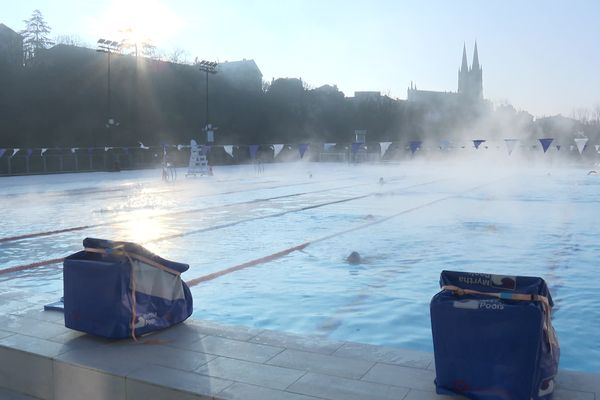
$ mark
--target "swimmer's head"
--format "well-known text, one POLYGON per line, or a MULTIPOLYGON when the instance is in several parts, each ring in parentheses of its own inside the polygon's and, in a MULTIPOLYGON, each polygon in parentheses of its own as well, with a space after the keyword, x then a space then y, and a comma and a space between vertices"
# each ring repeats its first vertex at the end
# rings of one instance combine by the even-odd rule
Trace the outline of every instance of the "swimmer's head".
POLYGON ((350 264, 360 264, 361 262, 361 257, 359 253, 355 251, 354 251, 347 257, 346 261, 350 264))

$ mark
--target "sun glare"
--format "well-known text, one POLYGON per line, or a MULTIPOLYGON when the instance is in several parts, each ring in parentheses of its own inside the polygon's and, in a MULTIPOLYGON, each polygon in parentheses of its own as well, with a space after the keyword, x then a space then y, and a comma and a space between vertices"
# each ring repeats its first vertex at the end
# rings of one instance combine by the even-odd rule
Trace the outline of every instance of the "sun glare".
POLYGON ((157 46, 164 46, 181 26, 181 19, 168 6, 157 0, 127 0, 125 1, 113 1, 107 9, 107 12, 98 19, 95 29, 100 37, 109 37, 115 40, 125 40, 132 44, 141 45, 145 43, 157 46))

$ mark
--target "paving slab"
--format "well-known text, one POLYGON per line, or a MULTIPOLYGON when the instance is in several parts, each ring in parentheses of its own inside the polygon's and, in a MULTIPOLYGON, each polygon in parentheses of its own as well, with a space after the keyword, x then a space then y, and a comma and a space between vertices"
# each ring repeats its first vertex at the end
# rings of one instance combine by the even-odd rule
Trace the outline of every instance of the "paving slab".
POLYGON ((55 323, 46 322, 31 318, 9 314, 0 316, 0 325, 4 331, 8 331, 25 335, 46 339, 68 332, 68 328, 55 323))
POLYGON ((4 388, 19 393, 45 400, 53 400, 53 388, 54 384, 53 379, 52 359, 47 356, 37 355, 23 351, 0 345, 0 388, 4 388))
POLYGON ((433 361, 433 354, 429 353, 411 350, 386 347, 367 344, 346 342, 339 349, 335 351, 334 355, 340 357, 355 358, 373 361, 419 368, 427 368, 433 361))
POLYGON ((153 365, 146 365, 146 366, 128 375, 127 382, 136 381, 162 386, 191 394, 205 396, 212 398, 229 386, 233 384, 233 381, 202 375, 195 373, 184 371, 153 365))
POLYGON ((270 359, 277 354, 284 350, 284 348, 272 346, 263 345, 236 340, 232 340, 213 336, 207 336, 193 345, 193 350, 225 357, 254 362, 258 363, 262 363, 270 359))
POLYGON ((565 370, 560 370, 557 376, 557 383, 560 389, 564 389, 576 391, 590 392, 595 393, 596 400, 600 400, 600 377, 598 374, 594 374, 582 372, 565 370))
POLYGON ((362 380, 377 383, 407 387, 428 391, 435 391, 434 378, 435 380, 435 372, 425 369, 421 369, 389 364, 377 363, 365 374, 362 380))
POLYGON ((401 388, 394 386, 383 385, 367 382, 313 373, 308 373, 301 378, 287 389, 290 392, 323 398, 333 400, 394 400, 403 399, 410 389, 406 388, 401 388))
POLYGON ((243 341, 246 341, 260 334, 263 330, 254 328, 221 324, 210 321, 190 320, 190 325, 192 325, 201 332, 205 334, 214 336, 243 341))
POLYGON ((259 386, 257 386, 241 383, 235 383, 218 394, 218 398, 225 400, 323 400, 323 398, 316 397, 292 393, 287 391, 275 390, 259 386))
POLYGON ((0 399, 5 400, 37 400, 39 399, 33 397, 16 392, 8 390, 9 389, 0 388, 0 399))
POLYGON ((194 371, 201 374, 260 386, 273 389, 284 389, 304 375, 303 371, 269 365, 255 363, 228 358, 218 357, 199 368, 194 371))
POLYGON ((268 361, 268 364, 273 365, 307 371, 354 379, 360 379, 375 363, 358 359, 341 358, 322 354, 286 349, 268 361))
POLYGON ((254 343, 256 343, 310 352, 326 354, 330 355, 340 348, 345 342, 330 341, 317 336, 306 336, 280 332, 269 330, 265 330, 249 340, 254 343))
POLYGON ((104 400, 108 399, 115 400, 126 400, 125 381, 125 377, 109 374, 86 368, 78 367, 59 361, 55 361, 53 366, 54 382, 54 399, 67 400, 104 400))

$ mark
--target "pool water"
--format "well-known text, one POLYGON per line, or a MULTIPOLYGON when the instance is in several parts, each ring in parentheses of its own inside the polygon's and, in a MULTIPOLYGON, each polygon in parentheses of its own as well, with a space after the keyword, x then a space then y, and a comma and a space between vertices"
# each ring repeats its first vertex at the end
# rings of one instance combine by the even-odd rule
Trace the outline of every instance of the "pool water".
MULTIPOLYGON (((496 170, 470 166, 451 168, 441 165, 408 163, 378 166, 300 163, 268 166, 261 175, 250 166, 216 168, 213 178, 184 179, 162 184, 156 171, 1 178, 0 203, 3 212, 2 237, 94 224, 102 225, 66 233, 0 242, 0 269, 63 256, 80 249, 83 237, 92 236, 141 242, 166 258, 189 263, 191 267, 183 276, 187 281, 311 241, 305 249, 194 286, 195 318, 304 334, 316 334, 325 338, 432 351, 428 301, 439 289, 439 272, 444 269, 514 275, 542 276, 548 283, 555 302, 553 321, 561 343, 561 368, 600 372, 600 342, 595 337, 600 328, 600 293, 597 275, 600 241, 597 216, 600 211, 600 180, 581 169, 548 167, 496 170), (365 258, 362 264, 350 265, 344 260, 354 250, 365 258)), ((7 287, 61 293, 62 278, 59 264, 0 275, 0 291, 7 287)))

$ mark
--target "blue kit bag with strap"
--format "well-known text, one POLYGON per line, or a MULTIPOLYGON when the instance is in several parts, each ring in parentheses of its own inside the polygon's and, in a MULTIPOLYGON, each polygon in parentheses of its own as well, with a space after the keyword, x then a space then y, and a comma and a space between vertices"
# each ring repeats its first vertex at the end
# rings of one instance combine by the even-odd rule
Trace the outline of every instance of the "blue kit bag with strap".
POLYGON ((190 267, 186 264, 169 261, 154 254, 135 243, 86 238, 83 242, 84 250, 68 256, 64 261, 63 275, 64 287, 64 314, 66 327, 106 338, 125 338, 138 336, 174 325, 187 319, 193 311, 193 300, 189 289, 180 275, 190 267))
POLYGON ((552 400, 558 366, 560 350, 557 337, 551 323, 552 299, 545 281, 539 277, 508 276, 450 271, 442 271, 440 279, 441 291, 432 298, 430 306, 436 373, 436 390, 438 394, 459 395, 478 400, 552 400))

